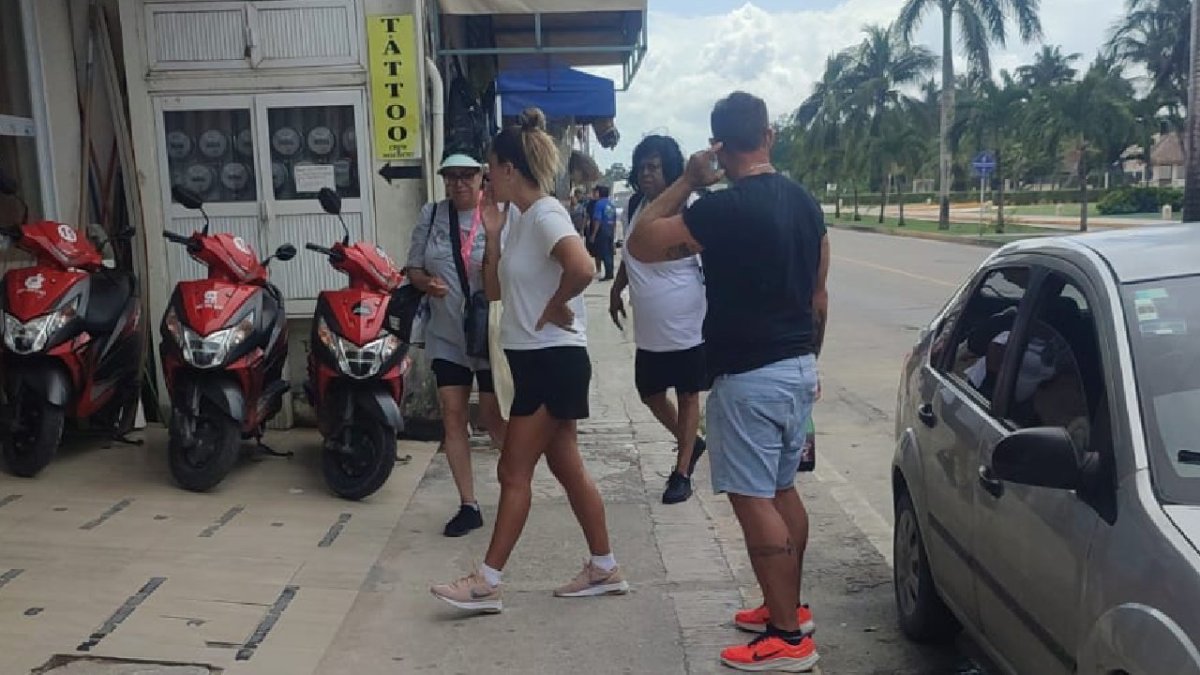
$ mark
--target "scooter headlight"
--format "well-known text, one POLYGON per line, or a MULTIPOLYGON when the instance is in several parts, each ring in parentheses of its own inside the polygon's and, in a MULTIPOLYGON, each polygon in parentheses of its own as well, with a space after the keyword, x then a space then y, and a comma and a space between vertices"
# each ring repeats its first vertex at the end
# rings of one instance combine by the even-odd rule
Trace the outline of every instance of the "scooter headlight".
POLYGON ((224 365, 230 353, 253 333, 256 315, 252 312, 244 317, 237 325, 202 336, 180 323, 172 310, 164 321, 167 329, 179 342, 184 359, 191 365, 198 368, 216 368, 224 365))
POLYGON ((49 339, 57 332, 77 317, 79 298, 77 297, 53 313, 34 318, 24 323, 7 313, 3 314, 3 333, 5 346, 14 353, 24 355, 35 353, 44 350, 49 339))
POLYGON ((364 379, 377 375, 382 367, 392 356, 402 343, 398 338, 385 330, 381 331, 377 339, 361 346, 336 334, 328 325, 323 317, 318 321, 317 332, 319 341, 329 350, 336 360, 340 371, 344 374, 356 379, 364 379))

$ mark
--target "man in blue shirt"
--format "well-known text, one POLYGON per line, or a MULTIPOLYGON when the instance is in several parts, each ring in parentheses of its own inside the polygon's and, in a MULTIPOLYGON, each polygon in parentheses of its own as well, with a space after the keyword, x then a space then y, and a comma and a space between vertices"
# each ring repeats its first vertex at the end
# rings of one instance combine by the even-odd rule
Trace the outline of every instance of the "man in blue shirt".
POLYGON ((598 197, 591 215, 590 239, 597 259, 597 272, 599 273, 602 265, 604 274, 601 280, 608 281, 614 279, 615 228, 617 219, 616 208, 610 198, 610 186, 600 185, 595 188, 598 197))

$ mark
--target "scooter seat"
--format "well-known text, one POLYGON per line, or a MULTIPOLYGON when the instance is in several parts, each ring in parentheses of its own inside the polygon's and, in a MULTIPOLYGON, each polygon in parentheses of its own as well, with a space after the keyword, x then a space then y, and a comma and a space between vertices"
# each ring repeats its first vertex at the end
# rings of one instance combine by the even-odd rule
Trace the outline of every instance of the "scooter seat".
POLYGON ((134 283, 133 275, 125 272, 108 270, 90 275, 90 292, 87 309, 84 318, 84 330, 93 335, 108 334, 112 332, 133 295, 134 283))

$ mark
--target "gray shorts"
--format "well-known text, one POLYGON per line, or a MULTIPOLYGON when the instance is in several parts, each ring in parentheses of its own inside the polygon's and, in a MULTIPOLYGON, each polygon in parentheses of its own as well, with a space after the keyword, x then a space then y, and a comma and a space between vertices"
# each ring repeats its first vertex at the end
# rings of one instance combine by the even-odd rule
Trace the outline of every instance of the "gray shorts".
POLYGON ((818 386, 818 370, 815 356, 807 355, 783 360, 750 372, 717 377, 707 401, 706 414, 713 491, 752 497, 770 498, 794 485, 818 386))

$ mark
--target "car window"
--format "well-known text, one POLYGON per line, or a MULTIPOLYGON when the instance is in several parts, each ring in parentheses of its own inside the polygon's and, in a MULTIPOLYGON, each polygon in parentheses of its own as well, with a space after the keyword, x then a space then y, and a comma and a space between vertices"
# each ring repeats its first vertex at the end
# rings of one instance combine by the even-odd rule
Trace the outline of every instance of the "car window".
POLYGON ((1128 329, 1145 436, 1156 494, 1165 503, 1200 505, 1200 353, 1200 275, 1128 285, 1123 289, 1124 313, 1128 329))
POLYGON ((1008 346, 1008 340, 1015 323, 1019 306, 1029 286, 1030 270, 1025 267, 1011 267, 989 271, 971 295, 953 332, 952 350, 939 362, 939 369, 966 390, 975 392, 984 403, 991 402, 1008 346))
POLYGON ((968 289, 960 289, 943 310, 942 316, 931 328, 930 362, 934 364, 942 363, 946 357, 947 346, 950 344, 954 329, 962 312, 968 296, 968 289))
POLYGON ((1077 286, 1057 274, 1050 274, 1043 285, 1022 350, 1006 416, 1017 428, 1058 427, 1068 430, 1080 451, 1091 449, 1092 424, 1104 393, 1102 362, 1094 317, 1085 296, 1077 286))

